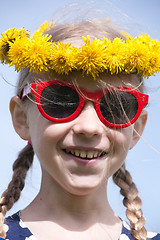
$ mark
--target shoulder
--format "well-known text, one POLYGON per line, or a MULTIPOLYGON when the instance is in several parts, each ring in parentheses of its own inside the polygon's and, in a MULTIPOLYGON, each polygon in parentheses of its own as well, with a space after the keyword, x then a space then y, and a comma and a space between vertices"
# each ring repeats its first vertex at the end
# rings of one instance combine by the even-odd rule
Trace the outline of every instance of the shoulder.
MULTIPOLYGON (((119 240, 134 240, 134 239, 131 234, 131 229, 127 222, 126 222, 122 220, 122 227, 123 225, 122 230, 122 232, 120 236, 119 240)), ((152 232, 148 232, 147 234, 147 238, 153 240, 160 240, 160 234, 152 232)))
POLYGON ((37 240, 30 231, 25 225, 22 221, 19 216, 19 212, 18 212, 13 215, 6 218, 5 221, 4 225, 6 233, 6 240, 37 240))

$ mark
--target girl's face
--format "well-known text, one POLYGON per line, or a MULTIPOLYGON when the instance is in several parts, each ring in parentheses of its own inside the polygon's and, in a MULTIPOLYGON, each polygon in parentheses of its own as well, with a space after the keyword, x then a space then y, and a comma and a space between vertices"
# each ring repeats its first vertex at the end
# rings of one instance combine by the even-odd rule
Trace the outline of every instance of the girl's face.
MULTIPOLYGON (((143 117, 143 122, 141 117, 147 114, 144 112, 134 125, 120 129, 112 129, 104 125, 100 120, 95 110, 94 105, 91 101, 87 101, 82 111, 76 118, 69 122, 63 123, 54 123, 44 118, 38 110, 36 104, 31 103, 27 111, 27 136, 31 139, 34 150, 40 161, 42 168, 43 180, 47 182, 53 183, 69 192, 73 194, 82 195, 94 190, 106 183, 107 179, 119 169, 123 163, 129 150, 135 145, 139 138, 137 134, 134 131, 134 126, 141 135, 144 126, 146 117, 143 117)), ((105 82, 114 86, 126 86, 126 82, 130 87, 136 87, 132 85, 134 76, 130 75, 121 75, 117 76, 105 76, 105 82)), ((90 91, 100 90, 100 86, 98 86, 97 81, 94 81, 89 78, 76 75, 76 80, 81 88, 90 91)), ((70 81, 69 76, 55 78, 58 80, 65 80, 70 81)), ((74 76, 70 76, 71 80, 74 76)), ((103 80, 103 75, 101 79, 103 80)))

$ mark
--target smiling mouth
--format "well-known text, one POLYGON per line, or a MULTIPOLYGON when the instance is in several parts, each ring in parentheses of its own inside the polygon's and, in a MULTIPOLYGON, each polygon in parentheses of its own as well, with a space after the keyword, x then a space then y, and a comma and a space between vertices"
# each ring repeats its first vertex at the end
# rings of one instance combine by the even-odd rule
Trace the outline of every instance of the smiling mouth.
POLYGON ((103 156, 107 154, 106 153, 105 151, 101 152, 95 151, 89 151, 79 150, 75 150, 63 149, 64 151, 65 152, 72 155, 80 158, 89 160, 90 159, 95 159, 103 156))

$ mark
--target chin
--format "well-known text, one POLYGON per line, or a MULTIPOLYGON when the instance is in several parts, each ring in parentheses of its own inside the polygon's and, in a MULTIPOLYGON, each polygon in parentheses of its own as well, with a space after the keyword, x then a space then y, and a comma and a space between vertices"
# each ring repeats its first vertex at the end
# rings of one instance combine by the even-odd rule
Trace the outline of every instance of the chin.
MULTIPOLYGON (((97 191, 100 187, 101 189, 103 184, 104 186, 104 178, 103 180, 95 177, 96 176, 79 176, 77 177, 73 177, 70 183, 69 192, 74 195, 78 195, 81 196, 90 194, 97 191)), ((105 183, 107 182, 106 180, 105 183)))

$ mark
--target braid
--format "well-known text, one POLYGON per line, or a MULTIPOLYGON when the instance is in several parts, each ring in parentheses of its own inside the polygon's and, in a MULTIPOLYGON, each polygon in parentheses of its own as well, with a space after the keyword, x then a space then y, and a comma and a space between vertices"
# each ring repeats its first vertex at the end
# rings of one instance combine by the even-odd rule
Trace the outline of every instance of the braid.
POLYGON ((13 167, 13 174, 12 179, 8 186, 7 190, 2 194, 0 201, 0 237, 5 238, 6 236, 6 234, 3 227, 4 219, 6 212, 11 209, 15 202, 19 199, 21 192, 23 189, 24 188, 26 175, 28 170, 32 164, 33 160, 34 152, 32 146, 28 145, 19 153, 17 160, 14 162, 13 167))
POLYGON ((125 165, 124 165, 113 175, 113 179, 116 185, 117 185, 121 188, 120 192, 124 197, 123 203, 126 208, 127 208, 126 213, 126 215, 130 222, 131 226, 131 233, 134 238, 140 240, 146 240, 147 238, 147 232, 144 226, 145 225, 145 221, 141 208, 141 204, 142 204, 141 200, 138 196, 138 191, 136 185, 133 183, 132 178, 129 172, 125 169, 125 165))

